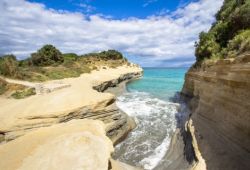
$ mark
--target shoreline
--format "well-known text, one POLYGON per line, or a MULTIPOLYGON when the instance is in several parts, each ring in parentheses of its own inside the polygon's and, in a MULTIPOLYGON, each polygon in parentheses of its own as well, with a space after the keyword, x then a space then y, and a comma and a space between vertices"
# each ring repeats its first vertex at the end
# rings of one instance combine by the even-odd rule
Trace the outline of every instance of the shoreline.
MULTIPOLYGON (((93 94, 99 97, 95 104, 88 105, 65 115, 55 114, 51 116, 47 115, 24 117, 20 119, 28 119, 24 122, 17 121, 15 125, 5 132, 2 124, 1 134, 2 142, 0 145, 0 155, 7 155, 0 162, 0 167, 6 167, 10 170, 18 169, 36 169, 42 163, 44 167, 52 168, 53 169, 58 166, 68 167, 86 166, 87 169, 103 169, 105 166, 107 169, 120 170, 124 169, 137 170, 139 169, 112 159, 111 153, 114 151, 114 146, 125 138, 130 131, 136 126, 135 122, 124 112, 119 109, 115 104, 116 96, 110 93, 109 87, 122 90, 121 86, 125 87, 127 82, 142 75, 143 70, 138 67, 122 67, 115 69, 105 70, 106 74, 114 73, 110 76, 98 81, 94 81, 103 76, 103 70, 92 73, 88 75, 81 75, 79 78, 62 80, 64 83, 78 79, 83 83, 81 80, 92 77, 94 80, 85 82, 85 86, 88 83, 89 95, 93 94), (94 163, 82 162, 86 159, 94 163), (54 156, 55 153, 59 153, 58 158, 54 156), (74 162, 78 159, 83 159, 82 161, 74 162), (63 163, 59 166, 58 163, 62 161, 63 163), (15 157, 16 151, 18 153, 15 157), (51 164, 50 162, 56 163, 51 164)), ((60 89, 47 94, 38 95, 25 99, 16 100, 12 99, 5 99, 9 104, 13 104, 12 102, 25 102, 39 98, 63 93, 71 88, 71 92, 78 89, 72 89, 80 84, 77 81, 67 88, 60 89)), ((0 113, 1 118, 3 111, 1 108, 0 113)), ((16 106, 14 105, 9 110, 16 106)))
MULTIPOLYGON (((115 95, 116 98, 124 93, 128 92, 127 91, 127 84, 131 82, 141 78, 141 75, 140 77, 136 77, 128 80, 123 81, 116 86, 114 87, 110 87, 105 90, 104 93, 110 93, 114 95, 115 95)), ((133 117, 131 117, 125 112, 118 107, 116 106, 120 111, 121 112, 126 115, 127 115, 130 126, 131 124, 131 129, 127 131, 120 138, 113 143, 114 147, 120 143, 123 142, 131 131, 136 128, 137 125, 133 117)))
MULTIPOLYGON (((177 169, 175 170, 184 169, 191 169, 192 164, 189 164, 183 152, 184 150, 184 143, 182 134, 181 130, 183 129, 177 126, 170 138, 170 143, 163 157, 159 163, 153 168, 156 169, 163 169, 170 170, 177 169)), ((108 91, 119 96, 120 95, 125 92, 126 92, 126 86, 130 81, 134 81, 134 79, 119 84, 119 87, 111 88, 108 89, 108 91)), ((133 163, 129 162, 126 163, 136 166, 133 163)), ((140 167, 144 167, 142 166, 137 166, 140 167)), ((117 158, 119 157, 115 157, 113 158, 117 158)), ((178 103, 182 104, 179 102, 178 102, 178 103)))

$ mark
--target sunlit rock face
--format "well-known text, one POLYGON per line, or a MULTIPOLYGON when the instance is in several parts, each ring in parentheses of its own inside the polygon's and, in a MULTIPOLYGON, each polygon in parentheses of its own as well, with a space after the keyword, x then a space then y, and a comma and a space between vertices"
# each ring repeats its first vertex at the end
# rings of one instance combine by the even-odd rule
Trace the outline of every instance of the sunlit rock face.
POLYGON ((202 68, 194 69, 195 68, 190 69, 186 75, 185 82, 182 92, 183 95, 187 97, 189 106, 191 110, 191 118, 193 126, 194 140, 197 140, 197 145, 198 149, 195 151, 200 153, 205 162, 207 169, 249 169, 250 165, 250 114, 250 55, 244 55, 238 57, 235 59, 219 60, 213 63, 205 64, 200 67, 202 68))
POLYGON ((43 169, 50 170, 57 169, 68 170, 72 169, 101 170, 108 169, 108 164, 111 152, 113 152, 113 148, 111 140, 105 135, 105 125, 101 121, 93 120, 73 120, 67 123, 63 123, 49 127, 45 127, 31 132, 17 139, 0 146, 0 153, 1 157, 0 164, 0 169, 13 170, 43 169))
MULTIPOLYGON (((124 66, 113 69, 107 69, 98 71, 94 71, 90 74, 83 74, 79 77, 60 80, 60 84, 68 84, 68 87, 40 95, 35 95, 31 97, 19 100, 0 98, 0 142, 7 142, 15 139, 31 131, 41 127, 45 127, 60 123, 69 121, 73 119, 95 119, 103 121, 107 126, 106 133, 114 143, 118 143, 130 131, 134 128, 135 124, 133 120, 127 116, 127 114, 118 109, 115 104, 116 97, 112 94, 108 93, 102 93, 110 87, 118 86, 120 83, 140 77, 142 74, 142 68, 135 66, 124 66)), ((53 80, 44 84, 52 84, 58 82, 53 80)))

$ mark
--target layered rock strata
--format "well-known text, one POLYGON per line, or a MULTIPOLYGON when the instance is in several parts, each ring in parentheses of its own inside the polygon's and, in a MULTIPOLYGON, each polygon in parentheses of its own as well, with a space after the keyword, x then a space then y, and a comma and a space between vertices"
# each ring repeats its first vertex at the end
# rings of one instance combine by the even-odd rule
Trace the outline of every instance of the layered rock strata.
POLYGON ((121 67, 116 69, 103 70, 94 72, 90 74, 84 74, 78 78, 60 80, 64 83, 71 85, 67 88, 62 89, 43 95, 36 95, 36 96, 21 100, 7 99, 0 98, 1 107, 0 112, 0 137, 2 142, 7 142, 25 134, 28 132, 41 127, 45 127, 60 123, 67 122, 73 119, 91 119, 102 120, 106 125, 106 132, 113 142, 116 143, 124 137, 135 125, 134 121, 116 107, 115 102, 115 96, 108 93, 101 93, 109 87, 117 86, 120 82, 140 77, 142 74, 142 69, 138 67, 121 67))
POLYGON ((5 144, 0 145, 0 154, 1 158, 0 163, 0 169, 11 170, 26 170, 41 169, 52 170, 56 169, 65 170, 73 170, 77 169, 92 170, 138 170, 138 169, 121 162, 111 159, 111 154, 114 150, 112 141, 106 136, 105 125, 102 121, 86 119, 71 120, 67 122, 54 125, 47 127, 43 127, 33 131, 29 132, 22 136, 5 144))
POLYGON ((32 131, 17 139, 4 144, 0 145, 0 169, 9 170, 28 170, 41 169, 52 170, 56 169, 65 170, 83 169, 88 170, 108 170, 110 155, 113 150, 113 146, 111 141, 105 134, 105 126, 102 121, 84 119, 86 120, 73 120, 66 123, 62 123, 32 131))
MULTIPOLYGON (((250 169, 250 54, 246 54, 233 59, 227 59, 203 64, 200 68, 191 68, 186 74, 184 86, 182 90, 182 94, 187 102, 191 113, 190 117, 186 123, 185 128, 183 133, 185 146, 184 148, 189 148, 194 151, 194 155, 190 161, 194 163, 193 169, 224 170, 222 169, 233 170, 237 169, 244 170, 250 169), (191 138, 187 139, 188 133, 191 138)), ((188 154, 186 150, 185 155, 190 154, 190 149, 188 154)))

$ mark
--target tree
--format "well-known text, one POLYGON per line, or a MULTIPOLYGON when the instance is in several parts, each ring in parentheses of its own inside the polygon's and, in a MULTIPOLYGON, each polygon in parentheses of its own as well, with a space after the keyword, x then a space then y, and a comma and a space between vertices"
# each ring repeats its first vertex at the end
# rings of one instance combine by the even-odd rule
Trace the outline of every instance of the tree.
POLYGON ((31 54, 31 60, 33 64, 33 65, 38 66, 48 66, 56 64, 59 64, 63 62, 64 60, 62 53, 52 45, 45 45, 35 53, 31 54))

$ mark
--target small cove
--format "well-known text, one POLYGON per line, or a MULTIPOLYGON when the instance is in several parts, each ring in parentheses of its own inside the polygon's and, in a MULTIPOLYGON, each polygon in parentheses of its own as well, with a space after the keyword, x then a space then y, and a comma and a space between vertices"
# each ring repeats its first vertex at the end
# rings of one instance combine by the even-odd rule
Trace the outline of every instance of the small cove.
POLYGON ((118 95, 117 104, 118 107, 136 120, 137 126, 128 136, 124 141, 117 145, 113 157, 121 161, 138 167, 142 167, 147 170, 156 169, 157 165, 167 160, 162 159, 167 151, 173 134, 176 128, 177 123, 176 120, 176 115, 178 111, 179 105, 178 103, 174 103, 172 99, 181 89, 184 82, 184 75, 188 68, 144 68, 144 75, 141 79, 133 81, 127 84, 127 91, 119 96, 118 95))

